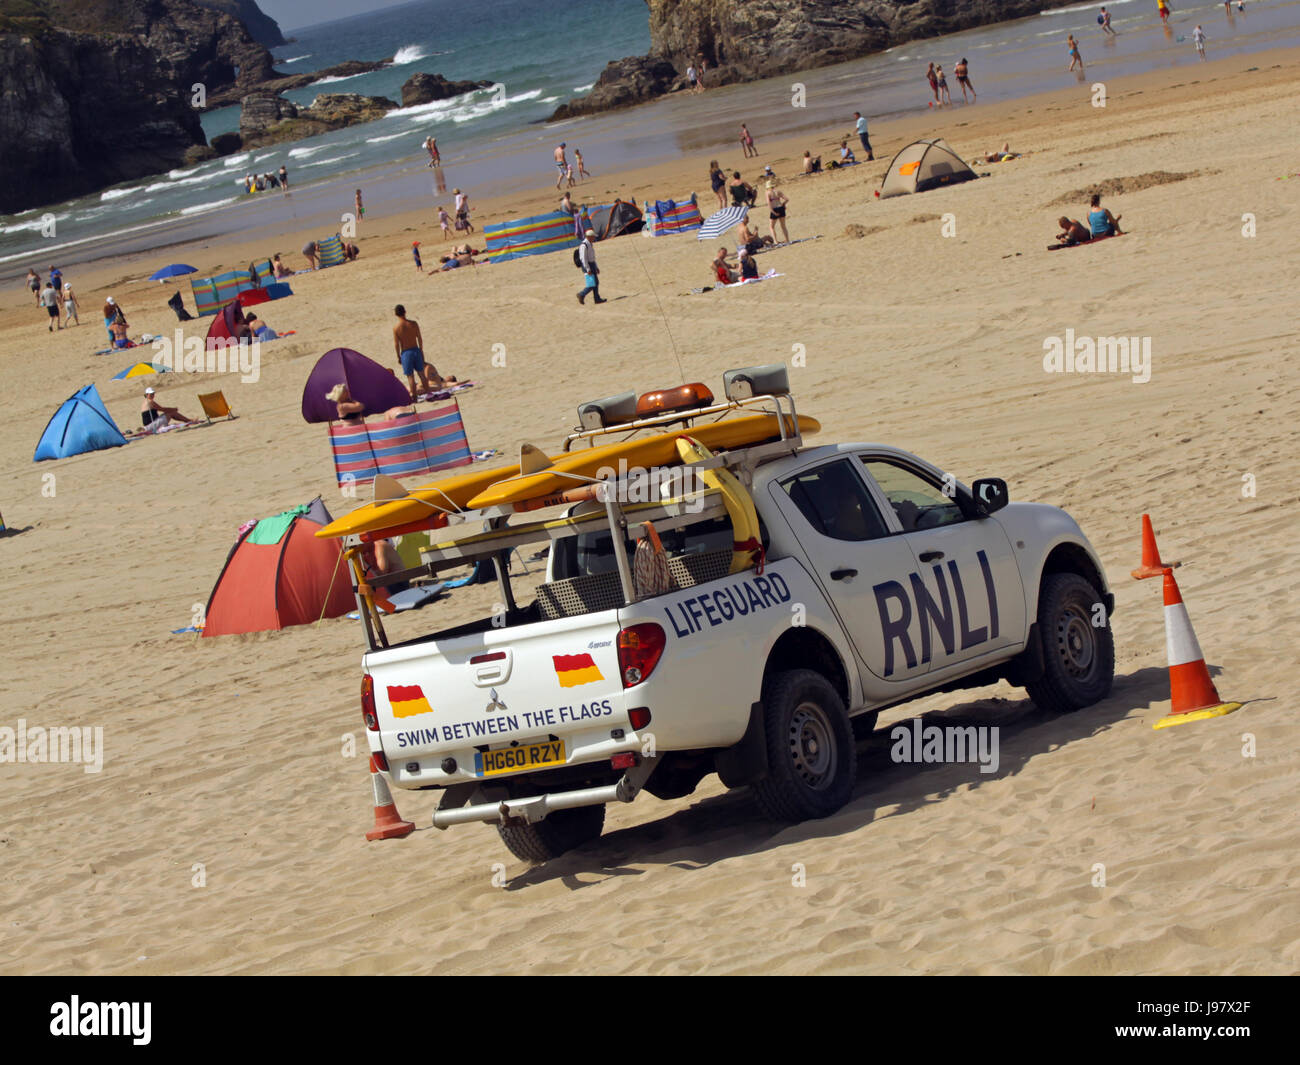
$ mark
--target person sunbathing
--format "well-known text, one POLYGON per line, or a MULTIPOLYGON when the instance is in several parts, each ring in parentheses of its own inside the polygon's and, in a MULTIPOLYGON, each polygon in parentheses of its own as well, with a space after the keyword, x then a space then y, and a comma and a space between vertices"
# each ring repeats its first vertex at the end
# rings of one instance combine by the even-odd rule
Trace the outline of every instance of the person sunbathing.
POLYGON ((248 312, 245 318, 245 323, 251 337, 259 341, 269 341, 279 338, 279 334, 272 329, 254 313, 248 312))
POLYGON ((711 264, 717 281, 724 285, 735 283, 737 279, 737 275, 726 259, 728 252, 726 247, 719 247, 717 255, 711 264))
POLYGON ((349 389, 346 383, 339 383, 325 395, 327 399, 336 404, 339 419, 348 424, 361 424, 364 420, 365 405, 352 397, 349 389))
POLYGON ((810 150, 806 150, 804 154, 803 163, 803 174, 811 174, 821 172, 821 156, 812 157, 810 150))
POLYGON ((1088 228, 1078 221, 1062 216, 1057 220, 1061 230, 1057 235, 1058 242, 1068 245, 1072 245, 1087 242, 1092 238, 1088 228))
POLYGON ((183 415, 174 407, 164 407, 155 400, 155 390, 151 387, 146 387, 142 403, 142 422, 147 427, 159 427, 167 425, 171 420, 189 424, 195 421, 183 415))
POLYGON ((986 163, 996 163, 1011 158, 1018 158, 1020 154, 1011 152, 1009 148, 1009 142, 1005 142, 1001 148, 995 151, 986 152, 982 157, 976 157, 986 163))
POLYGON ((1119 227, 1120 216, 1112 215, 1109 210, 1100 206, 1101 194, 1093 194, 1090 201, 1091 207, 1088 217, 1088 221, 1092 237, 1122 235, 1123 231, 1119 227))

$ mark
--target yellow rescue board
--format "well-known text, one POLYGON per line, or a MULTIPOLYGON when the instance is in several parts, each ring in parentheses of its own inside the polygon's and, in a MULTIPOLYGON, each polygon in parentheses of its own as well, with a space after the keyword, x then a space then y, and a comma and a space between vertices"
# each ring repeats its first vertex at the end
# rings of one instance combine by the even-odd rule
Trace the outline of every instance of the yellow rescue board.
MULTIPOLYGON (((675 440, 686 434, 715 449, 743 446, 780 436, 775 414, 738 416, 703 426, 622 441, 613 444, 552 455, 553 469, 520 478, 518 464, 456 475, 409 490, 407 499, 366 504, 336 519, 314 535, 323 538, 337 538, 394 529, 427 519, 440 512, 479 508, 498 502, 511 502, 536 498, 582 485, 582 481, 554 475, 557 470, 592 476, 603 466, 617 465, 619 457, 626 458, 629 466, 667 465, 679 463, 675 440)), ((820 431, 820 423, 814 418, 800 415, 799 429, 804 436, 820 431)))
MULTIPOLYGON (((639 437, 600 447, 584 448, 553 457, 551 469, 524 476, 503 475, 503 479, 469 500, 468 507, 474 509, 515 503, 552 495, 587 483, 582 478, 595 476, 602 468, 617 467, 620 460, 625 460, 628 467, 644 468, 681 464, 676 442, 682 436, 689 436, 712 450, 728 450, 780 437, 780 428, 776 415, 757 414, 736 417, 705 425, 639 437)), ((799 432, 805 436, 819 431, 820 423, 813 417, 799 416, 799 432)))

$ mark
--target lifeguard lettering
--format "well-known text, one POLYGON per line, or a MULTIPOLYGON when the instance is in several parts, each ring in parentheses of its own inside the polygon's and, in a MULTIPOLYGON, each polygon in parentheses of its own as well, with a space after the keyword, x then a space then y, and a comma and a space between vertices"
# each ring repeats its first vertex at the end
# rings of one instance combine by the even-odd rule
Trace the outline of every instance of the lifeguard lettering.
POLYGON ((909 631, 915 613, 920 623, 920 665, 932 661, 933 636, 936 632, 946 654, 953 655, 959 639, 962 651, 997 637, 999 633, 999 614, 992 570, 985 551, 979 550, 977 554, 988 603, 988 625, 970 629, 970 613, 958 565, 953 559, 947 562, 948 580, 944 575, 944 567, 937 564, 932 567, 938 594, 937 601, 918 572, 909 574, 912 595, 899 581, 889 580, 873 586, 878 609, 885 654, 883 676, 890 677, 895 671, 895 640, 899 644, 908 670, 918 666, 918 658, 909 631), (953 598, 956 602, 956 619, 953 613, 953 598), (948 579, 952 586, 952 598, 949 594, 948 579), (892 606, 897 603, 897 617, 892 606))
POLYGON ((556 655, 552 656, 554 666, 560 686, 567 688, 603 680, 603 677, 589 652, 570 655, 556 655))
POLYGON ((727 624, 737 618, 791 601, 791 591, 780 574, 771 573, 766 575, 728 585, 718 590, 691 597, 666 606, 665 612, 677 637, 684 638, 702 631, 706 621, 710 628, 727 624))
POLYGON ((387 693, 394 718, 403 718, 433 712, 419 685, 402 686, 388 685, 387 693))

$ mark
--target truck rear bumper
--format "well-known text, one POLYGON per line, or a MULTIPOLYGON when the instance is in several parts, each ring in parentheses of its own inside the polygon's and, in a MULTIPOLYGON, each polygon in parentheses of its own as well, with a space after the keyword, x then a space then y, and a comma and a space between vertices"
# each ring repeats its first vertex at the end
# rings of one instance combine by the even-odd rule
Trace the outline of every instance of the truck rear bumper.
POLYGON ((638 765, 626 771, 616 784, 466 805, 459 805, 469 800, 468 791, 458 793, 456 789, 448 789, 433 816, 433 827, 443 829, 459 824, 478 821, 508 824, 514 822, 537 823, 554 811, 617 802, 630 803, 636 798, 657 763, 657 758, 644 758, 638 765))

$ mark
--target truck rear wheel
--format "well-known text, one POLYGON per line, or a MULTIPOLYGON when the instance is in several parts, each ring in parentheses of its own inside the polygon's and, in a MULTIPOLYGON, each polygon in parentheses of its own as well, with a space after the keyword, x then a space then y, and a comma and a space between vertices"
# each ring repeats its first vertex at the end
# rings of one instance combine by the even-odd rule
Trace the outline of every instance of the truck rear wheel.
POLYGON ((603 804, 555 811, 540 822, 509 825, 498 824, 497 829, 502 841, 515 857, 533 863, 545 862, 600 836, 603 829, 606 808, 603 804))
POLYGON ((856 757, 853 732, 841 698, 826 678, 810 670, 794 670, 773 675, 764 687, 763 702, 768 764, 768 775, 751 786, 762 813, 775 820, 794 822, 828 816, 850 801, 856 777, 856 757))
POLYGON ((1105 698, 1111 690, 1114 672, 1113 634, 1107 618, 1103 626, 1094 626, 1095 609, 1101 600, 1101 594, 1089 581, 1074 573, 1056 573, 1045 576, 1040 589, 1037 622, 1045 669, 1041 678, 1026 685, 1026 691, 1037 706, 1052 713, 1072 712, 1105 698))

